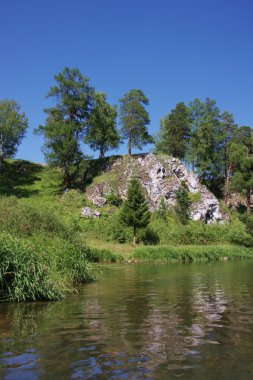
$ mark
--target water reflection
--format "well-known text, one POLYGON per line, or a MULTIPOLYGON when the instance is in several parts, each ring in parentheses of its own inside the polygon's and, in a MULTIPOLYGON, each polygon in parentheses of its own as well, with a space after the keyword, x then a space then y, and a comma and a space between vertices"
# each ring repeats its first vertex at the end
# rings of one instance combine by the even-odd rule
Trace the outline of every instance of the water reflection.
POLYGON ((175 264, 166 266, 154 265, 104 267, 102 276, 98 282, 80 288, 80 296, 74 295, 63 302, 8 305, 0 305, 0 378, 8 379, 163 379, 183 377, 185 379, 229 379, 253 379, 253 373, 253 299, 253 262, 205 265, 183 265, 175 264))

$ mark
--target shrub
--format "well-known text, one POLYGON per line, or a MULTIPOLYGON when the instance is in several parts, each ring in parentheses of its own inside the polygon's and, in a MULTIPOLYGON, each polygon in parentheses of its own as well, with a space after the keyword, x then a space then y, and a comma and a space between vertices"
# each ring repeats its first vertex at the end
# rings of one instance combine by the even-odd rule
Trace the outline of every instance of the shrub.
POLYGON ((138 236, 138 240, 144 243, 144 245, 157 245, 159 242, 160 241, 158 233, 148 226, 147 228, 140 230, 138 236))

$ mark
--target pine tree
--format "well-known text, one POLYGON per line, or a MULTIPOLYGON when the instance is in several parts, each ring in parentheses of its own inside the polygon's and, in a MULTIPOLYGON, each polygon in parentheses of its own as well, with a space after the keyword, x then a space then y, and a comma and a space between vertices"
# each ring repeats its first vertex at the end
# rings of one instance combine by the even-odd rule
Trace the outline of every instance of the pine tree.
POLYGON ((189 141, 191 128, 190 123, 189 112, 186 106, 183 102, 179 102, 176 106, 170 113, 160 120, 160 133, 158 141, 156 145, 156 151, 171 155, 180 159, 184 159, 185 158, 189 141))
POLYGON ((133 228, 133 241, 136 245, 136 238, 138 229, 145 227, 149 224, 151 215, 149 211, 147 202, 143 193, 139 182, 136 178, 132 178, 129 184, 127 194, 127 198, 123 203, 120 215, 120 220, 123 225, 129 226, 133 228))
POLYGON ((143 145, 154 142, 152 136, 148 134, 147 127, 150 122, 148 113, 144 106, 150 104, 147 98, 142 91, 137 89, 133 89, 126 93, 122 99, 120 99, 120 120, 122 125, 121 130, 122 137, 124 140, 128 140, 128 152, 130 156, 132 153, 132 148, 142 149, 143 145))
POLYGON ((51 88, 47 97, 54 99, 55 103, 54 107, 46 109, 47 117, 46 122, 44 126, 39 126, 34 133, 43 134, 45 139, 45 153, 48 163, 62 168, 64 176, 64 183, 66 188, 71 187, 72 182, 82 157, 82 152, 80 146, 80 142, 85 133, 87 119, 89 118, 93 105, 94 90, 89 84, 89 80, 81 74, 78 69, 63 68, 65 69, 55 77, 57 85, 51 88))
POLYGON ((99 150, 99 157, 102 158, 104 157, 106 152, 110 149, 117 148, 120 142, 120 138, 116 126, 116 120, 117 114, 116 107, 111 106, 110 104, 106 102, 106 95, 102 93, 95 93, 94 98, 94 107, 87 122, 88 126, 87 134, 84 140, 94 151, 99 150))

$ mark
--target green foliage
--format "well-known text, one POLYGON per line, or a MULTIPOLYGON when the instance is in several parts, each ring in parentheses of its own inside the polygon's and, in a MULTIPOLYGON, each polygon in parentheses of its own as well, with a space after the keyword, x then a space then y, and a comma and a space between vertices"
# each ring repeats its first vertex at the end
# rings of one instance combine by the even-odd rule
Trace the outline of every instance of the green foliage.
POLYGON ((13 100, 1 100, 0 103, 0 166, 4 158, 12 157, 16 154, 17 149, 25 135, 25 133, 28 127, 28 121, 24 113, 20 113, 20 106, 13 100))
POLYGON ((107 195, 106 198, 107 202, 112 205, 116 207, 120 207, 121 206, 123 201, 122 200, 118 194, 112 194, 114 193, 107 195))
POLYGON ((232 176, 231 181, 231 189, 237 191, 245 196, 247 205, 248 212, 250 212, 251 204, 251 191, 253 187, 253 133, 250 127, 242 127, 238 129, 237 134, 231 141, 228 148, 228 157, 231 167, 232 176))
POLYGON ((166 220, 168 211, 168 208, 164 198, 163 196, 160 201, 158 210, 158 214, 161 219, 166 220))
POLYGON ((89 281, 94 278, 94 272, 87 260, 89 251, 85 244, 77 235, 80 230, 78 219, 72 216, 62 215, 63 207, 59 209, 57 203, 41 198, 23 199, 19 200, 15 197, 0 197, 0 300, 19 300, 58 299, 63 297, 67 292, 72 291, 74 284, 89 281))
POLYGON ((168 213, 167 220, 163 220, 156 214, 152 214, 150 226, 158 235, 160 240, 160 244, 164 245, 167 244, 192 245, 200 244, 204 245, 222 243, 242 244, 246 246, 253 246, 251 236, 247 233, 245 224, 243 222, 239 221, 237 217, 233 216, 231 223, 219 224, 205 224, 202 222, 196 222, 190 221, 185 226, 178 222, 178 218, 168 213))
POLYGON ((191 203, 198 202, 201 200, 201 193, 199 192, 194 192, 196 193, 190 192, 189 191, 188 196, 189 198, 191 203))
POLYGON ((142 242, 145 245, 156 245, 159 243, 160 239, 158 233, 155 231, 149 226, 147 228, 141 229, 139 231, 138 236, 138 240, 142 242))
POLYGON ((252 250, 244 247, 234 246, 229 245, 227 246, 182 246, 178 247, 174 246, 165 246, 140 248, 136 249, 130 258, 136 260, 140 261, 163 262, 167 262, 180 261, 184 263, 188 262, 199 261, 213 261, 224 260, 237 259, 252 258, 252 250))
POLYGON ((87 255, 87 259, 92 262, 114 263, 118 262, 122 262, 124 261, 124 257, 122 255, 118 254, 117 255, 106 249, 99 249, 94 248, 90 249, 88 254, 87 255))
POLYGON ((189 220, 189 210, 191 203, 191 201, 189 197, 189 193, 185 186, 183 185, 181 185, 177 191, 176 194, 176 202, 175 211, 179 220, 181 224, 187 224, 189 220))
POLYGON ((148 134, 147 127, 150 122, 148 113, 144 106, 150 104, 147 98, 141 90, 134 89, 126 93, 123 98, 120 99, 120 120, 122 125, 121 130, 122 137, 124 140, 128 140, 128 151, 131 156, 132 148, 142 149, 143 145, 154 142, 152 137, 148 134))
POLYGON ((124 202, 121 211, 120 218, 121 222, 127 226, 131 226, 133 228, 134 244, 136 241, 137 229, 145 227, 149 224, 151 215, 148 209, 148 205, 144 195, 142 191, 141 186, 139 182, 136 178, 132 178, 129 184, 127 194, 127 198, 124 202))
POLYGON ((46 109, 47 117, 46 122, 44 126, 39 126, 35 131, 36 133, 43 134, 45 139, 45 154, 49 165, 58 166, 63 169, 65 187, 68 188, 72 185, 78 170, 79 165, 83 155, 80 146, 80 139, 84 136, 87 120, 90 115, 93 104, 94 89, 89 84, 89 80, 81 74, 78 69, 72 69, 65 67, 62 72, 55 76, 57 85, 51 88, 47 96, 54 99, 56 102, 54 107, 46 109))
POLYGON ((195 99, 189 104, 190 116, 192 127, 190 146, 189 159, 197 170, 201 179, 207 181, 220 176, 222 172, 222 161, 221 144, 223 136, 221 129, 220 112, 215 101, 207 97, 203 103, 199 99, 195 99))
POLYGON ((53 300, 62 299, 66 293, 73 290, 73 284, 78 283, 86 282, 94 279, 94 273, 92 268, 86 258, 87 248, 72 244, 65 240, 57 237, 53 240, 47 238, 43 235, 37 236, 32 239, 23 239, 14 237, 10 235, 0 233, 0 301, 53 300))
POLYGON ((116 106, 112 106, 106 102, 106 95, 102 93, 95 93, 94 98, 95 103, 87 122, 88 126, 87 134, 84 140, 94 151, 99 150, 99 157, 103 158, 106 152, 110 149, 116 148, 119 146, 120 140, 118 132, 116 128, 116 119, 117 115, 116 106))
POLYGON ((160 131, 159 138, 157 142, 156 147, 157 151, 171 155, 180 159, 184 159, 185 158, 189 141, 191 128, 190 123, 189 112, 186 106, 183 102, 179 102, 176 106, 170 113, 160 120, 160 131))
POLYGON ((19 200, 14 197, 7 197, 9 198, 2 197, 0 200, 0 231, 2 231, 13 234, 20 237, 26 236, 30 236, 37 233, 43 233, 60 236, 64 238, 70 238, 75 235, 75 234, 79 228, 73 217, 70 221, 63 220, 60 210, 57 210, 53 204, 45 201, 41 202, 37 199, 33 200, 33 202, 28 202, 25 200, 19 200))

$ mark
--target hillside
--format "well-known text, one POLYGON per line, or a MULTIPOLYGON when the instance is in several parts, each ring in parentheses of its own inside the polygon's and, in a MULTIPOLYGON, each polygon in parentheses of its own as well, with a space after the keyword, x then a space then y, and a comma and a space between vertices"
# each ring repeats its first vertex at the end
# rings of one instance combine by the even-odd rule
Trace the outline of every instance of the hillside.
POLYGON ((125 199, 129 180, 134 176, 138 178, 144 190, 151 211, 158 211, 162 198, 169 211, 174 208, 176 201, 176 193, 180 186, 184 184, 188 190, 192 202, 190 216, 192 220, 199 221, 204 221, 205 223, 218 222, 224 222, 227 216, 221 212, 218 200, 204 185, 200 184, 197 177, 184 166, 178 159, 163 155, 156 155, 151 153, 149 154, 130 156, 122 156, 117 158, 107 166, 103 173, 94 177, 92 184, 87 188, 86 193, 87 197, 95 206, 102 207, 106 202, 107 197, 111 195, 117 196, 123 200, 125 199))

